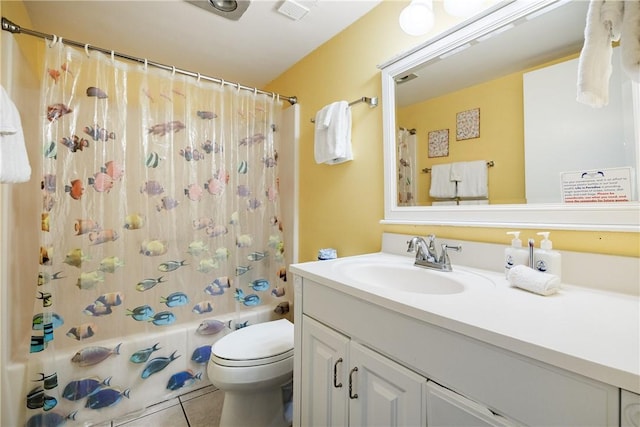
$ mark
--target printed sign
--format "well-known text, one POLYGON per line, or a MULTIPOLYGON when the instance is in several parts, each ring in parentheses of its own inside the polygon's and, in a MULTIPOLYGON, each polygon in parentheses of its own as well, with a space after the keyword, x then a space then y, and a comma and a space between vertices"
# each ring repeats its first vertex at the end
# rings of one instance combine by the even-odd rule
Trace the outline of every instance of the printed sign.
POLYGON ((631 200, 631 168, 618 168, 561 173, 562 189, 562 198, 564 203, 582 203, 605 202, 627 202, 631 200))

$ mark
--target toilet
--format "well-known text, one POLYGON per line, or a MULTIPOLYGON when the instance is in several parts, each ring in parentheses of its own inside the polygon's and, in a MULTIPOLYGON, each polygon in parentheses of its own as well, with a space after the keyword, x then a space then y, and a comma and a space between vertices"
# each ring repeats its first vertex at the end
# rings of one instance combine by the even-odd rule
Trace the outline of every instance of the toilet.
POLYGON ((287 318, 248 326, 237 330, 223 337, 212 345, 211 356, 207 370, 211 383, 225 393, 220 423, 220 427, 249 427, 253 426, 268 427, 287 427, 291 425, 289 410, 285 413, 284 406, 291 403, 283 400, 283 387, 291 383, 293 375, 294 325, 287 318))

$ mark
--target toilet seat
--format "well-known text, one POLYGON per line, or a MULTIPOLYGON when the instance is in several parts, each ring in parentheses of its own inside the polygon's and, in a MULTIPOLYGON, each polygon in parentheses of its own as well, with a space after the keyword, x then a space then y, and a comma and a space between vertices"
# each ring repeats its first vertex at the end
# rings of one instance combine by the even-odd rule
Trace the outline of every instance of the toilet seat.
POLYGON ((212 345, 211 362, 222 366, 235 367, 260 366, 278 362, 293 357, 294 337, 294 326, 287 318, 274 321, 266 322, 253 325, 237 330, 223 337, 212 345))

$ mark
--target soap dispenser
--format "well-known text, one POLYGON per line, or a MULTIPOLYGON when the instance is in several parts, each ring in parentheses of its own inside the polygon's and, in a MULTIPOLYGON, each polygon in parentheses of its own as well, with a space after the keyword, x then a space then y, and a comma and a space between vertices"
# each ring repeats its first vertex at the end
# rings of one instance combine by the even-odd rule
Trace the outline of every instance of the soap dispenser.
POLYGON ((534 269, 543 272, 556 275, 557 277, 561 277, 561 255, 559 252, 552 250, 552 241, 548 239, 550 232, 539 232, 536 234, 543 236, 540 246, 540 248, 534 251, 534 269))
POLYGON ((508 277, 509 270, 513 267, 517 265, 528 265, 528 251, 522 247, 522 241, 519 239, 520 231, 512 231, 506 233, 506 234, 515 236, 514 237, 511 242, 511 246, 506 248, 505 249, 505 277, 508 277))

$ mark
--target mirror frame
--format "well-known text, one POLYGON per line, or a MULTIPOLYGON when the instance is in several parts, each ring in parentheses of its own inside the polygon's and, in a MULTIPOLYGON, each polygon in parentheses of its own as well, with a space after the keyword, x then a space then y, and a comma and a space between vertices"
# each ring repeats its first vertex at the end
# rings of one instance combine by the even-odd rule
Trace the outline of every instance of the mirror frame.
MULTIPOLYGON (((453 208, 446 206, 397 206, 396 165, 395 78, 404 74, 409 70, 473 41, 525 16, 544 12, 567 2, 567 0, 536 0, 532 1, 514 1, 492 8, 485 13, 462 23, 423 44, 380 65, 382 82, 384 169, 384 218, 382 224, 438 225, 507 228, 529 228, 629 232, 640 232, 640 202, 634 202, 604 205, 599 203, 569 204, 562 203, 495 205, 464 205, 453 208)), ((636 152, 636 186, 640 169, 640 154, 636 152)), ((640 135, 636 128, 636 146, 640 148, 640 135)), ((640 105, 640 99, 633 98, 635 105, 640 105)))

